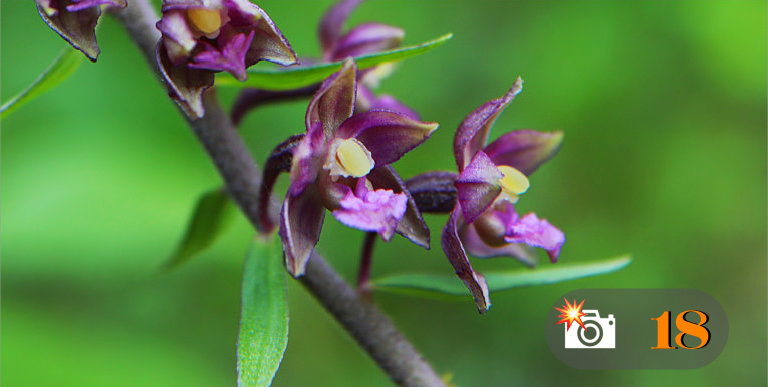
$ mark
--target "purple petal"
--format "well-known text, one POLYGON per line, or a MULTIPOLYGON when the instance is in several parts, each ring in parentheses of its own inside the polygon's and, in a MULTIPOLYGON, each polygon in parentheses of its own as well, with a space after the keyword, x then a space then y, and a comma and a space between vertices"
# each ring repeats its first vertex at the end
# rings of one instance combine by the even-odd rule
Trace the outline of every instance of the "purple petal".
POLYGON ((322 164, 322 157, 325 152, 326 145, 321 122, 316 122, 313 126, 309 128, 307 134, 294 149, 291 170, 291 185, 289 189, 289 194, 296 196, 303 192, 306 187, 315 181, 322 164))
POLYGON ((420 115, 413 109, 394 98, 393 96, 384 94, 378 97, 371 106, 371 110, 387 110, 397 112, 410 118, 414 120, 420 120, 420 115))
POLYGON ((407 195, 400 193, 395 193, 391 190, 378 189, 371 191, 365 185, 365 179, 359 179, 354 193, 349 188, 344 198, 340 201, 340 208, 333 211, 333 215, 343 224, 366 231, 374 231, 379 233, 383 240, 389 241, 392 237, 400 220, 405 213, 408 199, 407 195))
POLYGON ((303 275, 308 261, 319 239, 325 213, 325 209, 322 205, 315 185, 311 185, 298 196, 287 194, 281 210, 279 234, 284 247, 286 264, 289 273, 295 277, 303 275))
POLYGON ((542 164, 547 161, 555 155, 559 149, 563 138, 563 131, 558 131, 549 133, 545 133, 532 130, 516 130, 500 137, 487 146, 484 150, 496 165, 505 165, 513 167, 519 170, 526 175, 530 175, 542 164))
POLYGON ((306 124, 307 128, 311 127, 314 122, 322 122, 326 138, 329 139, 336 137, 336 130, 346 119, 352 115, 354 108, 356 85, 356 65, 354 61, 350 59, 345 62, 340 70, 324 81, 318 92, 314 95, 309 104, 306 116, 306 124))
POLYGON ((503 257, 513 257, 529 267, 535 267, 538 263, 538 257, 533 250, 524 244, 510 243, 498 247, 490 246, 481 239, 478 234, 474 224, 466 225, 459 228, 459 235, 463 244, 466 249, 472 256, 480 258, 503 257))
POLYGON ((222 0, 163 0, 161 10, 164 13, 170 10, 173 10, 202 7, 212 9, 216 8, 217 9, 223 7, 222 0))
POLYGON ((366 86, 361 82, 357 86, 354 114, 366 112, 371 110, 372 105, 377 98, 371 89, 366 86))
POLYGON ((156 27, 161 31, 163 38, 163 42, 169 57, 174 64, 179 64, 185 61, 197 44, 197 41, 187 21, 184 9, 172 9, 168 10, 164 10, 162 19, 156 23, 156 27))
POLYGON ((286 66, 296 64, 297 57, 290 44, 265 11, 248 0, 224 0, 233 26, 255 32, 253 39, 246 55, 245 66, 249 67, 262 60, 286 66))
POLYGON ((501 98, 492 100, 484 104, 469 114, 462 122, 457 130, 454 141, 454 152, 458 167, 460 172, 466 166, 475 153, 483 148, 487 141, 490 129, 498 117, 514 98, 518 94, 522 91, 522 79, 518 78, 510 90, 501 98))
POLYGON ((76 12, 82 10, 86 8, 98 6, 103 5, 107 5, 116 7, 123 8, 127 6, 126 0, 72 0, 72 3, 67 5, 66 9, 71 12, 76 12))
POLYGON ((384 189, 391 190, 398 194, 405 194, 408 200, 406 212, 399 222, 397 226, 396 232, 418 245, 426 249, 430 249, 430 232, 413 198, 400 177, 392 167, 388 165, 383 167, 373 169, 367 176, 367 178, 375 189, 384 189))
POLYGON ((97 42, 95 32, 96 25, 101 13, 100 8, 96 6, 85 8, 75 12, 67 10, 66 6, 60 6, 63 4, 69 4, 68 0, 55 3, 38 1, 38 12, 46 24, 76 49, 82 52, 93 62, 95 62, 100 52, 97 42), (57 8, 54 4, 58 4, 57 8))
POLYGON ((230 73, 236 78, 241 81, 245 81, 247 77, 246 71, 245 60, 246 53, 248 48, 251 44, 255 32, 251 31, 248 35, 244 34, 229 34, 225 32, 223 27, 218 38, 218 48, 206 42, 202 43, 203 50, 198 53, 192 58, 192 62, 188 64, 189 67, 216 71, 225 71, 230 73))
POLYGON ((479 312, 484 313, 489 309, 491 305, 489 297, 489 291, 484 277, 473 269, 465 252, 457 231, 458 218, 461 216, 457 206, 452 212, 443 231, 441 239, 443 249, 446 255, 453 266, 457 275, 466 285, 473 297, 479 312))
POLYGON ((540 247, 547 251, 551 262, 556 262, 561 248, 565 241, 564 233, 552 225, 544 219, 540 219, 533 213, 529 213, 521 218, 516 222, 509 224, 505 238, 506 241, 512 243, 523 243, 530 246, 540 247))
POLYGON ((405 34, 403 29, 380 23, 371 22, 362 24, 350 30, 347 34, 337 41, 329 58, 332 61, 336 61, 341 60, 347 57, 353 57, 366 54, 376 53, 389 50, 400 46, 404 38, 405 34))
POLYGON ((498 182, 503 176, 496 166, 484 152, 478 151, 471 161, 461 173, 456 181, 456 185, 458 192, 457 198, 464 216, 467 224, 471 223, 491 206, 499 195, 502 189, 498 182))
POLYGON ((55 0, 34 0, 39 8, 39 10, 49 15, 55 15, 58 11, 59 4, 55 0))
POLYGON ((159 67, 169 89, 169 94, 174 100, 185 112, 189 116, 193 119, 201 118, 204 114, 202 99, 203 92, 214 84, 214 73, 210 71, 190 68, 184 64, 174 66, 168 56, 162 40, 157 49, 156 54, 159 67))
POLYGON ((325 56, 329 56, 340 36, 344 24, 351 13, 363 0, 342 0, 335 3, 323 16, 319 24, 318 33, 322 50, 325 56))
POLYGON ((356 114, 343 122, 336 133, 337 138, 345 139, 354 137, 362 143, 370 151, 376 166, 382 166, 395 162, 408 152, 425 141, 438 126, 438 123, 417 121, 398 113, 387 111, 370 111, 364 113, 356 114))
POLYGON ((360 82, 357 89, 357 97, 355 107, 355 112, 358 113, 366 112, 372 110, 381 110, 397 112, 413 120, 420 120, 419 114, 414 110, 397 100, 392 95, 382 95, 378 97, 367 87, 360 82))

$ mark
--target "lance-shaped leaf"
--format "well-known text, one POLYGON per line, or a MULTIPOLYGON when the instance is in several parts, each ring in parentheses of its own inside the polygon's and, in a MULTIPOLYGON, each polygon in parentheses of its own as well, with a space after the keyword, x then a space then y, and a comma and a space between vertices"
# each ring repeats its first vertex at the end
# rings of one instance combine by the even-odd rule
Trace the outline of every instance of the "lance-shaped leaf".
MULTIPOLYGON (((494 272, 487 272, 485 276, 489 291, 493 293, 521 287, 544 285, 610 273, 620 270, 631 263, 631 256, 623 256, 602 261, 565 264, 561 264, 533 269, 524 269, 494 272)), ((428 274, 403 274, 374 279, 369 283, 372 290, 431 297, 442 295, 458 296, 465 297, 471 295, 467 289, 455 276, 428 274)))
MULTIPOLYGON (((266 69, 252 68, 248 70, 248 79, 244 82, 240 82, 229 74, 221 73, 217 75, 216 83, 221 86, 232 86, 254 88, 279 91, 295 89, 319 83, 341 68, 344 61, 304 66, 296 66, 282 70, 276 69, 266 69)), ((367 69, 383 63, 395 62, 424 53, 433 49, 452 38, 453 34, 447 34, 436 39, 421 44, 373 54, 362 55, 354 57, 359 70, 367 69)))
POLYGON ((9 114, 25 104, 31 101, 58 85, 73 74, 83 61, 82 55, 68 47, 66 47, 50 66, 28 87, 5 103, 0 108, 0 118, 6 118, 9 114))
POLYGON ((210 247, 230 224, 235 213, 233 204, 225 191, 221 188, 216 188, 201 195, 196 204, 182 240, 177 249, 166 264, 166 269, 172 269, 185 262, 210 247))
POLYGON ((243 273, 241 317, 237 346, 238 387, 261 387, 270 385, 281 363, 288 339, 288 316, 285 279, 281 256, 282 252, 279 238, 272 236, 269 241, 254 240, 246 259, 243 273))

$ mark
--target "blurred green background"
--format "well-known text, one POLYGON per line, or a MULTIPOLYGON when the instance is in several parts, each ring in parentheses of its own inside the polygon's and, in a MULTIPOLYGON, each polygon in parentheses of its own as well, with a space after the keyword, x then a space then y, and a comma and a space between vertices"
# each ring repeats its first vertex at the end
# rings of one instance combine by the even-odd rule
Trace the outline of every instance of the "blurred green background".
MULTIPOLYGON (((567 232, 561 262, 588 261, 632 252, 635 262, 617 274, 494 294, 492 311, 479 317, 471 301, 445 302, 381 294, 375 299, 441 373, 452 373, 458 386, 556 385, 627 386, 754 386, 766 384, 766 9, 765 1, 557 1, 367 1, 353 16, 352 23, 375 20, 406 28, 408 45, 453 32, 456 38, 437 50, 407 61, 381 87, 441 125, 432 139, 395 165, 405 178, 430 169, 454 169, 451 147, 454 130, 464 115, 488 99, 502 95, 519 74, 526 80, 525 90, 497 123, 492 137, 516 128, 563 129, 567 135, 561 153, 532 178, 532 187, 519 205, 522 212, 533 210, 567 232), (731 330, 725 350, 713 363, 696 370, 583 371, 569 368, 552 356, 544 340, 544 319, 552 303, 567 291, 584 287, 688 287, 708 291, 726 308, 731 330)), ((2 121, 2 386, 226 386, 235 384, 235 352, 242 259, 253 232, 242 217, 211 250, 169 274, 158 270, 176 246, 198 194, 221 183, 208 159, 120 26, 106 17, 98 34, 102 52, 97 65, 84 64, 70 80, 2 121)), ((285 359, 275 381, 275 386, 385 386, 390 381, 298 283, 289 280, 290 336, 285 359)), ((32 1, 2 0, 2 101, 21 90, 47 66, 65 43, 39 19, 32 1)), ((373 275, 420 271, 453 273, 436 240, 446 217, 428 216, 433 232, 433 251, 423 251, 399 238, 377 247, 373 275)), ((246 117, 241 130, 260 163, 279 140, 302 131, 305 101, 266 108, 246 117)), ((316 23, 330 1, 260 1, 301 56, 317 56, 316 23)), ((354 278, 362 234, 328 218, 319 248, 346 278, 354 278)), ((514 260, 474 261, 481 271, 519 267, 514 260)), ((220 90, 227 105, 237 90, 220 90)))

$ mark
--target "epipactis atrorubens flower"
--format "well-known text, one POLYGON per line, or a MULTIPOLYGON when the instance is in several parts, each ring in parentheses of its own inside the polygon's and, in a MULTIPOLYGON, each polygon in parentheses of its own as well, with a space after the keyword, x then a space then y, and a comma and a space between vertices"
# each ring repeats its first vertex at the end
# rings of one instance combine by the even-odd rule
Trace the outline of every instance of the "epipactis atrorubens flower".
MULTIPOLYGON (((366 0, 339 0, 324 15, 319 24, 318 33, 324 62, 333 62, 356 56, 381 52, 394 49, 401 45, 405 36, 405 31, 400 28, 376 22, 366 22, 356 26, 344 33, 342 28, 349 16, 359 4, 366 0)), ((390 63, 386 63, 358 72, 358 87, 356 105, 356 112, 362 112, 370 110, 389 110, 405 114, 414 119, 419 120, 419 114, 390 95, 375 95, 372 90, 378 87, 380 80, 391 74, 396 65, 390 63)))
POLYGON ((295 276, 301 276, 319 238, 326 209, 330 210, 336 219, 348 226, 367 231, 378 232, 382 239, 389 240, 396 232, 425 248, 429 248, 429 232, 412 198, 398 175, 390 165, 427 139, 439 124, 417 121, 397 112, 377 110, 354 114, 357 72, 354 60, 348 59, 339 72, 325 81, 310 102, 306 116, 307 134, 294 149, 291 170, 291 182, 281 210, 279 233, 283 243, 288 271, 295 276))
POLYGON ((126 7, 126 0, 35 0, 40 15, 47 25, 74 47, 84 53, 91 61, 95 62, 100 52, 96 38, 95 29, 101 13, 101 5, 120 7, 126 7))
POLYGON ((508 93, 501 98, 489 101, 468 115, 459 126, 454 141, 454 152, 460 174, 456 180, 457 202, 442 233, 443 249, 456 270, 457 274, 470 290, 481 314, 491 307, 485 278, 473 269, 466 255, 465 248, 475 257, 512 256, 530 265, 536 265, 536 256, 531 247, 544 248, 552 262, 556 261, 565 239, 564 233, 532 212, 520 217, 513 206, 529 188, 528 176, 557 152, 562 141, 563 132, 544 133, 532 130, 518 130, 507 133, 486 146, 490 130, 499 115, 522 90, 522 81, 519 77, 508 93))
POLYGON ((174 99, 192 118, 203 117, 202 92, 214 84, 214 73, 224 70, 243 82, 247 76, 245 69, 263 60, 287 66, 296 63, 296 55, 288 42, 266 13, 259 7, 247 0, 164 0, 162 8, 163 15, 157 26, 162 34, 157 53, 157 60, 174 99))

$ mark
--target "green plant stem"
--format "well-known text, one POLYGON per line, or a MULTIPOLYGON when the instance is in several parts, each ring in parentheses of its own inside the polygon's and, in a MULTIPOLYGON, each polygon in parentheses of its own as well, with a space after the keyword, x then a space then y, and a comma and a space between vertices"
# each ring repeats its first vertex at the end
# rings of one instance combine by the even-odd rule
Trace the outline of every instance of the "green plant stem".
MULTIPOLYGON (((405 386, 445 386, 444 382, 412 345, 396 328, 390 319, 373 304, 361 298, 318 254, 314 254, 308 265, 306 275, 300 278, 301 282, 315 297, 360 344, 395 383, 405 386)), ((207 92, 204 97, 205 117, 197 120, 186 119, 215 165, 223 180, 230 195, 253 225, 258 228, 259 220, 258 194, 260 189, 261 174, 249 152, 228 116, 223 110, 213 92, 207 92)), ((162 81, 155 60, 155 48, 160 36, 155 26, 158 16, 147 0, 131 0, 126 8, 112 11, 113 15, 120 21, 143 54, 158 78, 162 81)))

